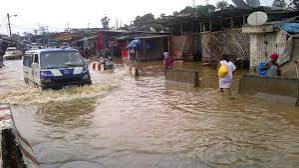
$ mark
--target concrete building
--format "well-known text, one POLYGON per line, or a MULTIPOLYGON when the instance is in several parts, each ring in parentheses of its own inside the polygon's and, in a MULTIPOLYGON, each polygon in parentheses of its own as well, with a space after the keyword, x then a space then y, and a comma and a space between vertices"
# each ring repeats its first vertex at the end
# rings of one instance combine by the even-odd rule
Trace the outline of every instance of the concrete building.
MULTIPOLYGON (((270 55, 274 53, 280 54, 279 63, 283 64, 286 57, 288 57, 287 55, 290 51, 290 45, 288 45, 288 39, 298 32, 295 31, 297 30, 292 30, 286 29, 286 26, 290 25, 290 23, 274 22, 269 22, 265 24, 260 26, 251 26, 247 25, 242 28, 242 32, 246 34, 249 34, 250 40, 250 69, 251 71, 255 71, 256 67, 262 62, 267 61, 270 59, 270 55)), ((299 27, 299 23, 293 23, 296 25, 299 27)))
POLYGON ((276 9, 268 7, 259 7, 257 8, 251 8, 247 9, 237 8, 232 8, 211 12, 206 15, 200 15, 188 14, 168 17, 163 23, 165 26, 170 28, 172 33, 172 39, 176 39, 171 41, 171 54, 175 59, 190 60, 197 60, 205 62, 217 62, 223 54, 231 54, 235 60, 249 60, 250 50, 249 43, 253 42, 255 41, 250 41, 249 34, 242 33, 242 27, 247 24, 247 17, 253 12, 262 11, 268 14, 268 21, 279 21, 291 18, 298 15, 298 11, 294 10, 276 9))
POLYGON ((120 56, 123 58, 129 57, 132 60, 147 61, 154 60, 158 60, 162 59, 162 53, 164 49, 169 49, 170 45, 169 40, 169 34, 167 33, 163 33, 143 32, 131 32, 127 34, 118 38, 117 41, 117 45, 120 51, 120 56), (130 48, 129 50, 128 45, 134 40, 138 40, 138 46, 133 47, 134 53, 130 53, 130 48))
POLYGON ((163 58, 162 54, 165 49, 169 50, 169 36, 167 35, 154 35, 156 36, 137 37, 137 39, 141 41, 141 45, 142 45, 139 50, 137 50, 136 56, 136 60, 141 61, 161 60, 163 59, 163 58))

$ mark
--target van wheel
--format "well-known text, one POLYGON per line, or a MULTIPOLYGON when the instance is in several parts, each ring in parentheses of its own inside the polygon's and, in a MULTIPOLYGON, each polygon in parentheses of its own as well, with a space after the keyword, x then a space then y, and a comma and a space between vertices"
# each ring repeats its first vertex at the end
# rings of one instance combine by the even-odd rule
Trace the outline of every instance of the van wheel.
POLYGON ((35 88, 39 88, 39 85, 37 83, 33 83, 33 85, 35 88))
POLYGON ((47 89, 45 86, 41 86, 39 87, 41 91, 43 91, 47 89))
POLYGON ((29 84, 28 78, 24 78, 24 80, 25 84, 29 84))

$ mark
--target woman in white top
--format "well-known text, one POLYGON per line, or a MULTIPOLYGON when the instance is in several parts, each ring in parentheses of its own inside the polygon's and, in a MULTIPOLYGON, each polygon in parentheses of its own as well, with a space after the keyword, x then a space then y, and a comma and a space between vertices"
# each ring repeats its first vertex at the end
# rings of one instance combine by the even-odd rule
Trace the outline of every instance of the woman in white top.
POLYGON ((229 55, 225 54, 223 55, 223 59, 224 60, 220 61, 218 68, 219 66, 220 68, 221 64, 225 64, 226 65, 228 70, 228 74, 226 76, 222 77, 218 77, 219 81, 219 88, 221 92, 224 92, 225 89, 230 96, 231 94, 231 88, 233 80, 233 76, 236 69, 236 66, 230 61, 229 60, 229 55))

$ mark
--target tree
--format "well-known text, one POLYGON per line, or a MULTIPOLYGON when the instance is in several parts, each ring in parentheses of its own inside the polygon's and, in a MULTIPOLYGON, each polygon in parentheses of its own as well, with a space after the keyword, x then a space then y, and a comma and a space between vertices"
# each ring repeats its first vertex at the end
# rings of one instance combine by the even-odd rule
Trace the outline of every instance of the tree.
POLYGON ((190 6, 186 6, 183 10, 180 11, 180 14, 186 14, 195 15, 197 11, 196 8, 194 8, 190 6))
POLYGON ((125 30, 129 30, 130 29, 129 26, 130 25, 124 24, 124 26, 123 26, 119 29, 125 30))
POLYGON ((150 13, 149 13, 147 14, 146 14, 142 16, 137 16, 133 22, 133 26, 134 26, 138 29, 136 30, 144 31, 148 31, 152 28, 151 27, 158 31, 160 31, 164 28, 159 24, 159 19, 155 19, 154 15, 150 13))
POLYGON ((227 1, 223 0, 222 1, 218 1, 216 4, 216 8, 219 9, 223 10, 224 9, 228 7, 229 5, 227 1))
POLYGON ((290 4, 289 6, 295 9, 299 9, 299 0, 293 0, 290 4))
POLYGON ((175 16, 179 15, 179 13, 180 12, 176 11, 174 12, 173 13, 174 17, 175 16))
POLYGON ((285 8, 286 8, 287 4, 285 1, 286 0, 274 0, 272 6, 272 7, 285 8))
POLYGON ((212 5, 199 5, 195 7, 186 6, 183 10, 182 10, 179 12, 174 12, 173 15, 175 16, 182 15, 180 14, 185 15, 183 14, 194 15, 192 16, 197 15, 206 16, 210 15, 211 12, 215 11, 216 7, 212 5))
POLYGON ((166 14, 162 13, 161 12, 159 19, 165 19, 166 18, 166 14))
POLYGON ((198 5, 200 6, 196 6, 198 16, 199 15, 209 16, 211 12, 215 11, 216 7, 212 5, 198 5))
POLYGON ((109 26, 110 18, 109 18, 106 16, 101 19, 102 26, 104 30, 108 30, 109 28, 109 26))

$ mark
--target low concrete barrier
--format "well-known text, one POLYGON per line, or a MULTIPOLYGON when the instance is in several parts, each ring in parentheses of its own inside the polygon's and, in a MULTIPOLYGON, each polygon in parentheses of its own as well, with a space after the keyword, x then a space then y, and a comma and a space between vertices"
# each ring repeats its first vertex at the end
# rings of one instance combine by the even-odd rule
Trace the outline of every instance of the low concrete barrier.
POLYGON ((139 70, 135 67, 129 67, 129 73, 135 76, 136 77, 140 76, 139 75, 139 70))
POLYGON ((93 62, 92 65, 92 69, 96 71, 104 71, 104 64, 101 64, 97 62, 93 62))
POLYGON ((1 153, 1 157, 0 162, 1 168, 36 168, 39 166, 38 162, 34 156, 33 151, 31 146, 26 139, 21 136, 16 127, 14 121, 9 105, 4 104, 0 104, 0 117, 1 137, 0 135, 1 143, 0 147, 1 153))
POLYGON ((199 72, 197 71, 192 70, 172 69, 168 69, 166 72, 166 80, 182 82, 192 84, 194 88, 195 87, 199 87, 199 72))
POLYGON ((274 77, 260 77, 259 75, 249 74, 245 74, 241 80, 240 79, 239 90, 239 94, 245 94, 254 95, 271 100, 272 99, 276 101, 298 105, 299 91, 299 80, 296 78, 274 77))

